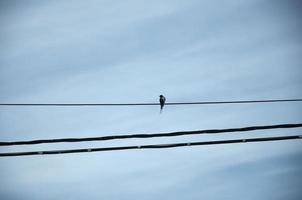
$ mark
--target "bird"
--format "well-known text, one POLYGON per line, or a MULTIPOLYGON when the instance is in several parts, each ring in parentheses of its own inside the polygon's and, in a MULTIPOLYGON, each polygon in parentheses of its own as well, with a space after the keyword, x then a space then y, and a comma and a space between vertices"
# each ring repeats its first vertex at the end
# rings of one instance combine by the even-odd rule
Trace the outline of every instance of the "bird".
POLYGON ((160 105, 160 113, 162 113, 162 110, 165 104, 166 98, 162 95, 158 96, 161 98, 159 99, 160 105))

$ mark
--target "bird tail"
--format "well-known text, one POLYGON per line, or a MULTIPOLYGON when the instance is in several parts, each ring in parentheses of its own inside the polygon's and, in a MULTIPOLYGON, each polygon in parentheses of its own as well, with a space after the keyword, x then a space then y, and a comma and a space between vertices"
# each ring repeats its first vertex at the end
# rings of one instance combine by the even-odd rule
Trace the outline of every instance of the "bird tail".
POLYGON ((161 104, 160 109, 160 113, 161 115, 164 105, 161 104))

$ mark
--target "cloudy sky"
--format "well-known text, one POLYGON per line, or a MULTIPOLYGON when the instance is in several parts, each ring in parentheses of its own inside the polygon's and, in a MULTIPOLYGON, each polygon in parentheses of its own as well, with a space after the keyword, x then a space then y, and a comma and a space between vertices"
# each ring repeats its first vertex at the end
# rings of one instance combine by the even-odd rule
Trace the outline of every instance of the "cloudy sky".
MULTIPOLYGON (((299 0, 163 0, 115 0, 91 0, 83 1, 53 0, 49 1, 27 0, 0 0, 0 103, 119 103, 158 102, 158 94, 164 94, 169 102, 302 98, 302 47, 301 43, 302 5, 299 0)), ((154 150, 140 150, 64 155, 0 158, 0 198, 7 200, 24 200, 125 199, 176 199, 211 199, 215 200, 230 199, 300 200, 302 196, 302 141, 278 142, 209 146, 154 150)), ((88 108, 70 107, 0 107, 0 141, 6 141, 72 137, 88 137, 117 134, 150 133, 286 123, 301 123, 302 103, 274 103, 270 104, 167 106, 161 116, 158 107, 92 107, 88 108)), ((214 135, 205 135, 155 139, 136 139, 125 141, 92 142, 80 144, 37 145, 33 146, 1 147, 1 152, 81 148, 212 140, 299 134, 299 129, 214 135)))

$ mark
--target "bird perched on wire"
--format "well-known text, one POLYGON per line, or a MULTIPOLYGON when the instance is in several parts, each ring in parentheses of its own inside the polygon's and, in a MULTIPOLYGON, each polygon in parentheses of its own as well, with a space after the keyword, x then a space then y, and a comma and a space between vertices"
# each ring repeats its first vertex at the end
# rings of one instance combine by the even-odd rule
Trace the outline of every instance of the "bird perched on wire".
POLYGON ((165 104, 166 98, 162 95, 158 96, 161 98, 159 99, 160 105, 160 113, 162 113, 162 110, 165 104))

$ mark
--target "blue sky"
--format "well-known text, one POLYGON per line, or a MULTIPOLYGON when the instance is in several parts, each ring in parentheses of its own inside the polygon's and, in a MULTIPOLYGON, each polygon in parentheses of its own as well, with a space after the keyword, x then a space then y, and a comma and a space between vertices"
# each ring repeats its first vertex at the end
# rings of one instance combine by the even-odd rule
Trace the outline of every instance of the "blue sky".
MULTIPOLYGON (((175 0, 155 1, 133 0, 44 1, 0 0, 0 102, 5 103, 118 103, 157 102, 159 94, 164 94, 169 102, 294 98, 302 98, 301 59, 302 54, 301 37, 301 3, 297 0, 237 0, 185 1, 175 0)), ((52 156, 41 156, 6 158, 0 158, 0 197, 9 200, 28 199, 32 200, 45 199, 177 199, 235 199, 296 200, 301 199, 302 145, 300 140, 268 143, 227 145, 156 150, 111 152, 52 156)), ((278 104, 222 105, 208 106, 167 106, 161 116, 157 107, 96 107, 90 108, 0 107, 0 137, 2 141, 73 137, 84 137, 131 133, 148 133, 286 123, 301 123, 302 103, 284 103, 278 104)), ((233 134, 192 136, 169 138, 68 144, 7 147, 1 147, 1 152, 111 146, 240 138, 297 134, 300 130, 275 130, 233 134)))

